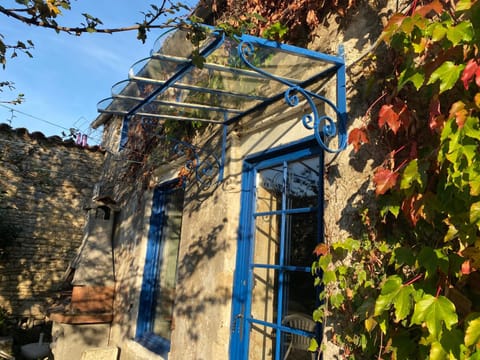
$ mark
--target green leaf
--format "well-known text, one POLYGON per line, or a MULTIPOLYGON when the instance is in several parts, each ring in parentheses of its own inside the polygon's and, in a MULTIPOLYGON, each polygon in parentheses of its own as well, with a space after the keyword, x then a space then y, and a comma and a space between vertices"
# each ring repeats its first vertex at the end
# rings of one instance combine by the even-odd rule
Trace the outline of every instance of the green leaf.
POLYGON ((425 80, 425 76, 423 72, 417 69, 416 69, 412 66, 407 66, 401 73, 399 76, 397 89, 399 90, 403 88, 408 82, 411 82, 418 91, 423 84, 425 80))
POLYGON ((480 317, 476 318, 476 319, 469 321, 465 333, 465 345, 467 346, 471 346, 479 343, 480 341, 480 317))
POLYGON ((334 271, 328 270, 323 272, 323 283, 326 284, 326 285, 336 281, 337 279, 336 274, 334 271))
POLYGON ((331 294, 329 301, 330 299, 330 303, 333 307, 338 309, 343 303, 345 299, 343 295, 341 293, 337 293, 332 295, 331 294))
POLYGON ((435 249, 434 251, 437 261, 437 265, 439 269, 445 273, 448 273, 449 267, 449 259, 447 255, 445 253, 444 255, 443 249, 435 249))
POLYGON ((318 347, 318 343, 315 338, 312 338, 311 337, 310 342, 309 346, 307 350, 311 352, 313 352, 317 351, 318 347))
POLYGON ((399 330, 397 334, 392 338, 392 346, 391 344, 393 354, 396 356, 391 358, 399 360, 404 359, 410 359, 414 358, 413 353, 416 349, 417 345, 416 340, 406 331, 399 330))
POLYGON ((401 248, 397 248, 394 250, 395 260, 398 265, 404 265, 413 266, 415 262, 415 258, 413 254, 412 249, 409 247, 399 247, 401 248))
POLYGON ((458 324, 458 317, 456 313, 454 304, 449 299, 444 296, 435 297, 429 294, 425 294, 423 298, 415 304, 414 312, 412 316, 411 323, 420 325, 424 323, 432 336, 437 339, 438 339, 441 334, 444 324, 447 329, 451 329, 453 325, 458 324))
POLYGON ((443 25, 442 23, 434 23, 432 24, 431 35, 431 39, 436 42, 437 42, 443 39, 445 36, 447 32, 447 30, 443 25))
POLYGON ((456 11, 462 11, 469 10, 472 6, 472 4, 476 1, 468 0, 459 0, 456 5, 456 11))
POLYGON ((436 341, 431 344, 431 345, 429 357, 429 360, 446 360, 448 359, 448 355, 445 351, 440 343, 441 342, 436 341))
POLYGON ((352 238, 348 238, 343 241, 336 243, 332 244, 332 247, 334 250, 339 249, 343 249, 349 251, 349 252, 357 250, 360 248, 360 241, 352 238))
POLYGON ((395 297, 402 285, 402 279, 397 275, 392 275, 385 282, 382 287, 380 296, 376 299, 375 306, 374 316, 378 316, 383 312, 389 309, 392 303, 394 297, 395 297))
POLYGON ((393 193, 387 194, 379 198, 378 199, 378 204, 380 207, 380 213, 381 217, 385 217, 390 212, 396 219, 399 214, 401 209, 401 205, 404 198, 400 192, 395 192, 393 193))
POLYGON ((471 138, 478 140, 480 140, 480 139, 479 118, 475 117, 467 117, 467 119, 465 123, 463 128, 465 135, 471 138))
POLYGON ((374 316, 378 316, 385 311, 390 309, 391 305, 393 305, 395 309, 395 321, 398 322, 402 320, 408 316, 411 310, 411 305, 412 303, 411 296, 414 291, 412 285, 404 286, 402 280, 398 275, 393 275, 388 278, 382 288, 380 296, 376 299, 374 316))
POLYGON ((442 334, 440 342, 444 351, 449 354, 449 359, 464 359, 464 353, 466 349, 464 342, 464 335, 463 331, 455 327, 450 330, 445 330, 442 334))
POLYGON ((378 320, 378 324, 383 334, 386 334, 387 332, 389 321, 388 313, 384 312, 377 320, 378 320))
POLYGON ((447 232, 445 235, 444 240, 446 242, 450 241, 456 237, 458 233, 458 229, 452 224, 449 224, 447 232))
POLYGON ((318 261, 318 266, 324 271, 326 271, 330 265, 332 261, 332 256, 331 254, 327 254, 325 255, 320 257, 318 261))
POLYGON ((434 251, 431 247, 427 246, 423 247, 419 254, 417 258, 418 266, 424 267, 426 270, 425 278, 427 278, 435 274, 438 266, 436 253, 434 251))
POLYGON ((367 277, 367 274, 365 270, 361 269, 356 273, 357 277, 357 280, 358 284, 362 284, 366 281, 367 277))
POLYGON ((470 223, 473 224, 477 224, 477 227, 478 225, 480 229, 480 202, 476 202, 470 205, 470 223))
POLYGON ((470 191, 470 195, 475 196, 476 196, 480 195, 480 174, 477 175, 472 177, 471 177, 469 181, 470 191))
POLYGON ((414 183, 418 183, 420 185, 420 189, 424 188, 426 180, 426 175, 425 171, 419 171, 419 165, 417 159, 413 159, 415 160, 410 161, 403 171, 402 176, 400 183, 400 189, 404 190, 409 189, 413 187, 414 183))
POLYGON ((453 46, 457 45, 461 42, 470 42, 473 38, 474 30, 471 22, 463 21, 457 25, 448 29, 447 34, 447 38, 452 42, 453 46))
POLYGON ((319 308, 313 311, 313 319, 315 322, 319 322, 321 323, 323 319, 324 313, 322 309, 319 308))
POLYGON ((429 80, 427 84, 428 85, 432 84, 440 80, 440 94, 452 88, 458 80, 463 69, 464 69, 465 65, 457 65, 450 61, 446 61, 434 71, 431 75, 429 80))
MULTIPOLYGON (((473 163, 478 153, 478 145, 476 144, 463 144, 462 151, 463 156, 466 158, 468 167, 470 167, 473 163)), ((458 166, 460 164, 454 164, 458 166)))
POLYGON ((406 318, 410 314, 412 307, 412 293, 415 291, 412 285, 406 285, 408 286, 403 285, 397 295, 393 300, 393 304, 395 309, 395 321, 398 322, 406 318))

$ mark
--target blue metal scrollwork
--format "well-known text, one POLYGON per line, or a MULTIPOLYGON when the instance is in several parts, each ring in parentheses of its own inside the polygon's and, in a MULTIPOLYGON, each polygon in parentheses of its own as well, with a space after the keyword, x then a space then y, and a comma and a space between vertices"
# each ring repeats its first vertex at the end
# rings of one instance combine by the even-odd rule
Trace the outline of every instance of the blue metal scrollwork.
MULTIPOLYGON (((284 98, 287 105, 294 107, 300 104, 299 94, 305 99, 311 109, 311 113, 302 115, 302 123, 305 128, 312 130, 317 141, 324 150, 333 153, 339 152, 345 149, 347 144, 346 127, 346 105, 345 82, 345 64, 337 64, 336 74, 337 76, 337 101, 339 106, 323 96, 303 88, 299 85, 278 77, 264 70, 259 68, 250 62, 248 58, 254 55, 255 48, 252 42, 240 39, 237 49, 238 53, 244 64, 254 71, 268 78, 288 86, 284 94, 284 98), (336 116, 336 121, 326 114, 320 116, 316 105, 314 99, 319 100, 332 109, 336 116), (327 145, 326 139, 335 137, 338 134, 338 147, 334 149, 327 145)), ((343 57, 343 49, 340 53, 343 57)))

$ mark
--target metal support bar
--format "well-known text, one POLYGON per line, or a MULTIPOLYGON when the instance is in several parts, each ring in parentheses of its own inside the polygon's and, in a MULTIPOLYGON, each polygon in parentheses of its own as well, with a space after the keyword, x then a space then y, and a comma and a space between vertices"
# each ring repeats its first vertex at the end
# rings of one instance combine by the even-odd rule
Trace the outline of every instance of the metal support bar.
MULTIPOLYGON (((206 63, 202 65, 204 69, 208 69, 231 73, 237 75, 241 75, 256 78, 265 79, 262 75, 254 71, 233 67, 226 66, 212 63, 206 63)), ((181 57, 172 56, 156 53, 154 53, 151 58, 160 60, 164 60, 176 63, 183 63, 189 60, 181 57)), ((300 81, 296 79, 292 78, 284 77, 279 77, 286 81, 294 83, 299 83, 300 81)))
MULTIPOLYGON (((189 62, 183 66, 174 75, 164 82, 164 84, 147 96, 142 103, 139 104, 129 111, 128 115, 132 115, 136 113, 140 108, 152 101, 160 94, 164 92, 171 86, 177 82, 178 80, 182 78, 184 74, 191 70, 191 68, 195 66, 192 60, 189 60, 189 62)), ((217 36, 213 42, 203 50, 201 52, 198 56, 206 57, 220 46, 224 42, 225 38, 224 32, 220 34, 222 35, 217 36)))

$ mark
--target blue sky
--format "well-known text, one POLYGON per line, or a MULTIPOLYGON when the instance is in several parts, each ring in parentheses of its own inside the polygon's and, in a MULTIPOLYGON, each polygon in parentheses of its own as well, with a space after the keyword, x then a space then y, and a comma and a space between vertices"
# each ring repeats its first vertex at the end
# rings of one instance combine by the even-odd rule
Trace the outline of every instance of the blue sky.
MULTIPOLYGON (((18 40, 25 41, 30 38, 36 46, 32 51, 33 59, 21 54, 13 59, 8 59, 5 71, 0 69, 1 75, 0 81, 13 81, 16 88, 12 93, 5 89, 0 95, 0 100, 10 100, 18 93, 25 93, 25 102, 19 105, 0 106, 0 123, 8 123, 15 128, 24 127, 32 131, 40 131, 48 136, 61 134, 71 128, 78 128, 84 133, 89 133, 91 138, 89 143, 97 143, 100 135, 89 131, 89 125, 98 115, 96 106, 99 101, 109 96, 112 85, 127 78, 129 68, 134 62, 148 56, 157 37, 161 34, 162 30, 151 30, 144 45, 136 37, 136 32, 117 33, 112 35, 104 34, 84 34, 78 37, 66 34, 58 34, 52 30, 32 27, 0 15, 0 33, 4 35, 6 43, 14 43, 18 40)), ((147 11, 150 4, 161 2, 153 0, 72 0, 72 9, 59 18, 58 22, 67 26, 77 26, 83 20, 80 14, 86 12, 101 19, 106 27, 118 27, 131 25, 144 19, 140 11, 147 11)), ((7 0, 2 6, 7 7, 15 1, 7 0)), ((195 0, 182 1, 191 5, 195 0)))

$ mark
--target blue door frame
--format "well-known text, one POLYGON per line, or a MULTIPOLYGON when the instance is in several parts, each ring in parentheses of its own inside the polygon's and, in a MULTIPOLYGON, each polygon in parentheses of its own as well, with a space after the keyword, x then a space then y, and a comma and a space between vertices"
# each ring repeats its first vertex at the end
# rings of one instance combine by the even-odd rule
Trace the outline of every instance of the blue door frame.
MULTIPOLYGON (((241 207, 236 264, 232 302, 231 335, 229 353, 230 360, 248 360, 249 354, 249 334, 252 324, 267 325, 275 331, 278 339, 281 333, 292 333, 312 337, 311 333, 299 330, 293 330, 282 325, 281 320, 277 319, 276 324, 267 323, 251 316, 251 308, 252 274, 254 266, 260 266, 253 263, 254 228, 256 192, 256 174, 261 170, 284 163, 308 157, 318 156, 320 174, 318 178, 318 205, 316 209, 317 216, 318 242, 323 242, 324 229, 323 224, 323 179, 324 157, 323 151, 312 136, 299 142, 294 143, 247 157, 243 165, 241 199, 241 207)), ((280 359, 281 351, 281 341, 276 342, 275 360, 280 359)), ((310 264, 301 269, 301 271, 310 272, 310 264)), ((291 270, 299 270, 299 268, 290 266, 291 270)), ((280 297, 278 308, 282 306, 280 297)), ((281 277, 282 271, 278 271, 281 277)))

